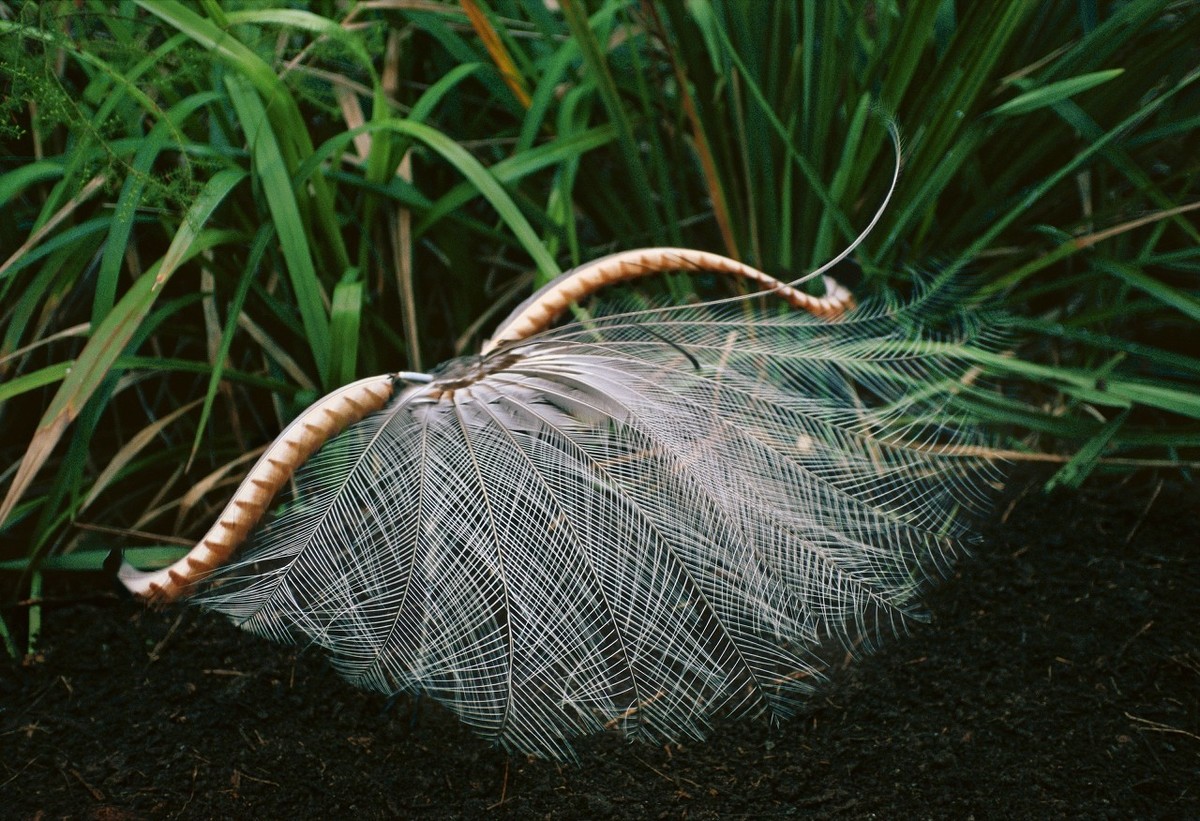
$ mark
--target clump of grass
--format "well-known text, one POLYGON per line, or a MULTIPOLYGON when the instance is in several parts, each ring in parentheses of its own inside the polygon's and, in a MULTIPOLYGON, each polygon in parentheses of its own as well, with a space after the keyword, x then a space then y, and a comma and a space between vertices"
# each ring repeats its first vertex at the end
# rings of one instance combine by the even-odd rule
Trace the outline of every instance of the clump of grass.
POLYGON ((858 232, 884 193, 891 156, 884 122, 892 116, 906 134, 903 182, 883 223, 856 254, 858 289, 907 287, 914 274, 965 278, 964 299, 1001 305, 1013 316, 1020 348, 979 362, 1018 387, 1002 396, 965 389, 962 400, 983 424, 1006 434, 1011 452, 1065 463, 1055 481, 1075 485, 1096 468, 1195 463, 1200 446, 1198 167, 1200 9, 1189 3, 1070 4, 921 2, 790 3, 489 0, 309 4, 305 11, 261 2, 0 3, 0 207, 0 492, 0 560, 26 574, 52 561, 98 568, 113 529, 147 534, 164 561, 166 537, 199 529, 263 443, 319 392, 365 374, 427 366, 473 345, 506 306, 558 271, 612 250, 662 243, 717 250, 781 275, 810 271, 858 232))

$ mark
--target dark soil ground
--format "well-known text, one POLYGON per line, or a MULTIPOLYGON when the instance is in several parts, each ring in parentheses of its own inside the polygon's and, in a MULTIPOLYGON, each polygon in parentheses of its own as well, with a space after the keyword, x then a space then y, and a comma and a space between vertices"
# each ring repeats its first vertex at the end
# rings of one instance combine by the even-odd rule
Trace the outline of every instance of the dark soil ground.
POLYGON ((778 727, 746 720, 719 726, 707 742, 655 747, 604 736, 579 744, 579 765, 510 757, 474 737, 430 701, 396 703, 349 688, 314 654, 271 645, 189 608, 154 613, 109 593, 46 608, 40 654, 25 664, 0 667, 0 816, 8 818, 160 818, 479 817, 509 818, 972 817, 1200 818, 1200 519, 1196 484, 1145 476, 1094 483, 1080 492, 1043 496, 1039 477, 1026 472, 1016 481, 972 557, 926 598, 935 620, 891 641, 878 654, 835 667, 830 681, 799 717, 778 727))

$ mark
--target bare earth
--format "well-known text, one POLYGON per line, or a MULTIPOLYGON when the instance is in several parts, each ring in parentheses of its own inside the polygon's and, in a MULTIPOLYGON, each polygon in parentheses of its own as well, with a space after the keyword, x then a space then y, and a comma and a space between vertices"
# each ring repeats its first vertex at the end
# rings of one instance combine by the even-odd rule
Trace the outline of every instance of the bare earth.
POLYGON ((718 725, 707 742, 655 747, 606 736, 579 744, 580 764, 565 764, 508 756, 472 735, 430 701, 396 700, 355 691, 329 670, 317 654, 267 644, 214 617, 187 608, 153 613, 111 592, 106 579, 81 590, 79 578, 51 580, 40 654, 23 666, 5 660, 0 667, 0 818, 41 819, 413 817, 573 818, 948 817, 1200 818, 1200 513, 1196 486, 1170 476, 1096 480, 1080 493, 1041 495, 1042 475, 1020 472, 973 555, 926 597, 934 621, 893 640, 875 655, 834 666, 831 679, 801 715, 779 726, 745 720, 718 725))

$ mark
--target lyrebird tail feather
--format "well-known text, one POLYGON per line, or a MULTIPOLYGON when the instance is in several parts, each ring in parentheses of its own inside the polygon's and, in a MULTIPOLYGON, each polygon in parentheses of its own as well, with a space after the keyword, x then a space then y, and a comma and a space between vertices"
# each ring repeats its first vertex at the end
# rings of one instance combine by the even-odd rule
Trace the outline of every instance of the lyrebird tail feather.
POLYGON ((929 296, 901 305, 879 302, 858 307, 836 284, 819 300, 733 260, 683 249, 646 249, 608 257, 551 283, 504 322, 483 355, 450 361, 430 375, 392 375, 363 380, 312 406, 269 450, 205 540, 173 567, 147 575, 126 567, 121 577, 137 594, 164 600, 186 593, 264 637, 319 645, 349 681, 384 692, 429 693, 482 734, 511 749, 553 756, 570 755, 570 738, 610 728, 657 740, 702 735, 717 714, 792 711, 822 673, 821 647, 831 641, 858 648, 912 615, 924 580, 944 567, 997 477, 989 458, 953 409, 954 396, 974 378, 970 347, 987 344, 991 328, 983 315, 952 310, 941 322, 929 320, 929 296), (551 328, 555 315, 601 286, 661 270, 718 270, 747 278, 766 290, 756 295, 693 305, 589 310, 586 320, 551 328), (246 549, 235 547, 294 473, 291 493, 246 549), (304 457, 340 429, 305 465, 304 457), (783 309, 779 299, 813 313, 783 309))
POLYGON ((920 584, 943 564, 981 500, 991 470, 987 458, 951 446, 971 441, 945 405, 969 366, 944 351, 987 335, 980 318, 958 317, 936 334, 918 321, 919 306, 864 306, 835 323, 749 301, 598 315, 439 369, 429 384, 411 386, 328 444, 296 476, 296 493, 248 550, 207 578, 199 602, 272 639, 318 644, 351 682, 388 693, 404 690, 427 692, 481 733, 513 749, 555 756, 569 754, 568 738, 610 727, 655 739, 701 735, 714 714, 764 710, 786 715, 809 690, 821 664, 815 649, 831 638, 851 645, 912 611, 920 584))

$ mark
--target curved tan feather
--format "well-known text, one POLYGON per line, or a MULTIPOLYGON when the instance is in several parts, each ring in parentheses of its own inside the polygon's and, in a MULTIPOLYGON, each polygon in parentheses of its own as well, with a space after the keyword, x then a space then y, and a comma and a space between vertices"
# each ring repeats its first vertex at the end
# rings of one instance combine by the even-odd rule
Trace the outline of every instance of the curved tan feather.
POLYGON ((824 277, 828 294, 823 297, 815 297, 750 266, 717 254, 689 249, 668 247, 654 247, 613 254, 579 267, 550 282, 524 303, 499 327, 492 339, 483 344, 481 353, 486 355, 501 344, 519 341, 547 329, 568 307, 606 287, 650 275, 671 271, 712 271, 744 278, 779 296, 794 307, 827 319, 836 319, 855 306, 854 298, 848 290, 829 277, 824 277))
POLYGON ((226 561, 261 519, 275 495, 314 451, 342 430, 384 406, 393 395, 395 375, 386 374, 360 380, 343 387, 316 402, 290 424, 256 463, 208 533, 183 557, 167 568, 151 572, 140 571, 127 563, 123 563, 117 575, 128 590, 136 595, 158 604, 175 600, 206 574, 226 561))
POLYGON ((827 292, 825 297, 814 297, 793 286, 824 273, 849 256, 873 230, 885 211, 896 189, 901 167, 900 134, 894 122, 887 120, 885 124, 896 152, 892 178, 883 200, 868 225, 842 251, 815 270, 789 284, 733 259, 712 253, 681 248, 657 247, 617 253, 581 266, 550 282, 514 311, 500 326, 492 339, 484 343, 481 353, 486 355, 502 344, 519 341, 547 329, 567 307, 605 287, 656 273, 671 271, 714 271, 742 277, 776 293, 794 307, 827 319, 836 319, 856 305, 851 293, 829 276, 823 277, 827 292))

